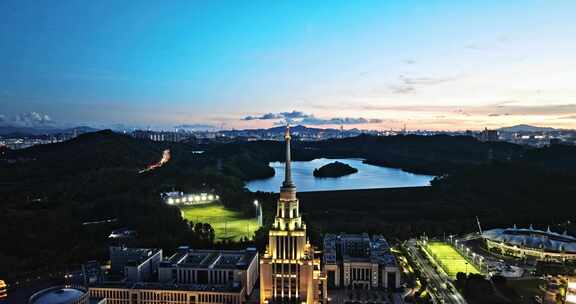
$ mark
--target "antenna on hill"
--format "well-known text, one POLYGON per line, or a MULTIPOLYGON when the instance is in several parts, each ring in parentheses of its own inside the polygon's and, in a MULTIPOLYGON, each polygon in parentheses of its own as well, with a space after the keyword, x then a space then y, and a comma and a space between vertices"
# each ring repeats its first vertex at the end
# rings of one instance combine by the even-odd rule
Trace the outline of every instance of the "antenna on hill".
POLYGON ((483 234, 480 222, 478 216, 476 216, 477 226, 478 224, 479 234, 481 235, 483 234))

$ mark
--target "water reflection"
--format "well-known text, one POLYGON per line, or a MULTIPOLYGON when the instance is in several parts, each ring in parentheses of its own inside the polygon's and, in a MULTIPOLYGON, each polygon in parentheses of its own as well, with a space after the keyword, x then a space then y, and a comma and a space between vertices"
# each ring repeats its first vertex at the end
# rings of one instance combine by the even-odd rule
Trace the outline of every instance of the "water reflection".
MULTIPOLYGON (((433 176, 408 173, 398 169, 376 166, 362 163, 362 159, 330 159, 322 158, 309 161, 292 161, 292 177, 299 192, 312 191, 348 190, 355 189, 390 188, 399 187, 428 186, 433 176), (340 161, 360 170, 357 173, 337 178, 315 178, 312 173, 314 169, 335 161, 340 161)), ((251 181, 247 183, 247 188, 252 191, 278 192, 284 177, 283 171, 284 167, 284 162, 273 162, 269 165, 275 169, 276 175, 271 178, 251 181)))

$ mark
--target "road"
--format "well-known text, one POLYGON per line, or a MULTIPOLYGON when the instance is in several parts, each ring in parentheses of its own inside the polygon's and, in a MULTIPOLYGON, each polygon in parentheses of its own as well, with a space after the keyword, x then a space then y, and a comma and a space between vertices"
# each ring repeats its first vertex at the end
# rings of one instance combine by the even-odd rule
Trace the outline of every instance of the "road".
POLYGON ((448 276, 442 273, 438 273, 430 263, 427 258, 423 255, 417 247, 415 239, 412 239, 407 242, 408 251, 411 253, 411 257, 418 266, 423 276, 428 279, 429 290, 433 298, 436 303, 461 304, 465 304, 467 303, 460 293, 454 289, 451 291, 444 287, 447 284, 451 284, 448 276))
POLYGON ((170 151, 171 150, 167 149, 163 151, 162 157, 159 162, 156 163, 149 166, 145 169, 140 170, 139 172, 140 174, 143 173, 159 168, 166 164, 170 159, 171 157, 170 151))

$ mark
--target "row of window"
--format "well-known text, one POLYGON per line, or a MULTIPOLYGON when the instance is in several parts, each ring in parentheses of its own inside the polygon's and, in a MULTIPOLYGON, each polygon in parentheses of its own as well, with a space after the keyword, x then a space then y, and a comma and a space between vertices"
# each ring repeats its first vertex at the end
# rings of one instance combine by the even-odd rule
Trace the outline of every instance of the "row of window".
POLYGON ((225 284, 229 282, 234 280, 234 272, 231 270, 211 270, 213 271, 199 270, 179 269, 178 272, 177 282, 181 284, 193 284, 191 283, 200 284, 225 284))
MULTIPOLYGON (((169 303, 196 303, 196 295, 191 296, 187 293, 184 292, 180 293, 151 291, 142 291, 138 294, 133 294, 132 301, 130 302, 130 292, 123 290, 97 289, 90 289, 90 295, 96 297, 106 298, 108 304, 126 304, 131 303, 136 304, 153 304, 160 303, 164 304, 169 303)), ((210 294, 200 293, 198 296, 198 303, 214 303, 237 304, 241 303, 239 295, 229 294, 210 294)))
POLYGON ((298 237, 290 236, 277 236, 276 239, 276 259, 296 259, 296 256, 298 244, 298 237))

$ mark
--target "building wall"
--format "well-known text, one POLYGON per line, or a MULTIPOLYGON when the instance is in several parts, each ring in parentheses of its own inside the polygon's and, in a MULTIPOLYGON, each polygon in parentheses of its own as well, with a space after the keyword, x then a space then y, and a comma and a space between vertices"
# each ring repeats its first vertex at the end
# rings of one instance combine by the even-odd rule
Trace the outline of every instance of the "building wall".
POLYGON ((340 267, 336 264, 327 264, 323 266, 327 275, 327 280, 328 288, 339 287, 341 284, 341 274, 340 267))
POLYGON ((251 262, 246 271, 243 272, 243 287, 244 285, 246 289, 246 293, 249 297, 251 295, 256 284, 259 278, 259 258, 257 253, 254 258, 251 262))
POLYGON ((136 265, 126 266, 124 272, 128 281, 137 282, 148 280, 150 279, 160 263, 162 259, 162 255, 161 252, 158 252, 140 264, 136 265))
POLYGON ((519 247, 514 245, 509 245, 504 243, 496 242, 485 238, 487 249, 491 249, 495 247, 500 249, 505 254, 521 258, 531 257, 539 260, 552 261, 556 261, 560 262, 568 260, 576 260, 576 254, 572 253, 553 252, 523 247, 519 247))
POLYGON ((384 288, 388 288, 390 286, 394 288, 400 288, 401 281, 401 277, 400 270, 398 267, 383 267, 380 272, 381 279, 381 283, 382 282, 380 287, 384 288), (395 281, 391 282, 389 280, 390 275, 388 274, 393 274, 394 280, 395 281))
POLYGON ((158 270, 159 277, 158 281, 162 283, 175 282, 178 284, 191 284, 214 285, 225 285, 233 283, 237 283, 245 288, 247 295, 251 294, 258 279, 259 259, 256 253, 246 269, 226 268, 227 269, 201 268, 187 267, 172 265, 165 266, 165 265, 160 266, 158 270))
MULTIPOLYGON (((109 248, 109 252, 111 263, 111 272, 115 274, 125 274, 125 268, 128 262, 130 262, 139 259, 140 255, 134 253, 132 248, 125 249, 119 246, 112 246, 109 248)), ((153 268, 156 268, 158 264, 162 259, 162 249, 158 249, 150 258, 156 263, 153 268)))
POLYGON ((199 291, 170 290, 152 289, 136 289, 114 288, 100 288, 96 287, 89 289, 89 295, 95 297, 105 297, 107 300, 107 304, 220 304, 238 304, 245 303, 244 296, 244 289, 238 292, 221 292, 199 291))
POLYGON ((374 288, 378 288, 378 264, 372 263, 352 263, 344 262, 342 267, 344 276, 343 287, 355 286, 359 289, 363 284, 363 288, 367 289, 374 288))

